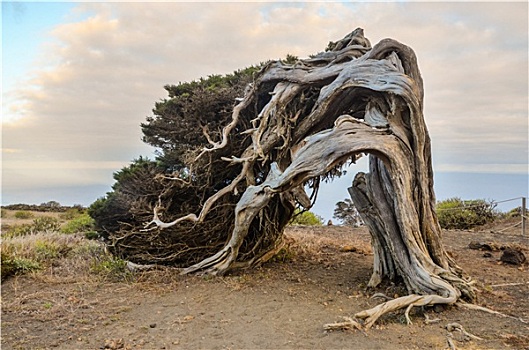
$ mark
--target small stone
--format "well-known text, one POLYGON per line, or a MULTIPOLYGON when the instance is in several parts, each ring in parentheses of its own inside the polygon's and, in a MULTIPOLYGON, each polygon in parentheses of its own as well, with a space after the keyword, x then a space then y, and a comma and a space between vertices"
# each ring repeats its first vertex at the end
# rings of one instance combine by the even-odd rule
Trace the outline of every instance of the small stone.
POLYGON ((154 328, 158 325, 155 323, 153 323, 149 325, 150 328, 154 328))
POLYGON ((480 242, 476 241, 471 241, 468 246, 471 249, 477 250, 481 249, 483 245, 480 242))

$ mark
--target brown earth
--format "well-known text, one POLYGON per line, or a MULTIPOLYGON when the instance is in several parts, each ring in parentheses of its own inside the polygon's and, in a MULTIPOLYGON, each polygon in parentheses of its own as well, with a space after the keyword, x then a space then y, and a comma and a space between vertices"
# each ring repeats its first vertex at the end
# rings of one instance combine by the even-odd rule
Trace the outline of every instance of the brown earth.
POLYGON ((392 313, 382 317, 367 333, 354 330, 324 332, 323 324, 341 321, 343 317, 374 306, 381 301, 369 298, 377 291, 393 296, 405 294, 400 287, 388 285, 375 291, 365 289, 373 267, 368 234, 364 228, 354 229, 337 226, 322 227, 293 227, 286 231, 290 247, 262 267, 221 277, 180 276, 176 270, 168 269, 136 273, 116 282, 85 275, 79 275, 64 266, 52 266, 48 270, 31 275, 10 278, 2 284, 2 349, 315 349, 448 349, 448 338, 459 349, 529 349, 529 324, 521 321, 529 320, 529 265, 513 266, 499 262, 501 250, 485 251, 468 249, 469 242, 494 243, 495 247, 512 246, 520 248, 529 257, 529 239, 512 230, 499 234, 490 233, 492 226, 481 232, 445 231, 444 240, 447 249, 467 272, 474 277, 481 291, 479 304, 514 317, 508 317, 455 307, 416 308, 410 313, 413 325, 406 325, 403 312, 392 313), (448 332, 445 327, 454 321, 482 340, 464 338, 460 331, 448 332), (440 319, 429 324, 428 320, 440 319))

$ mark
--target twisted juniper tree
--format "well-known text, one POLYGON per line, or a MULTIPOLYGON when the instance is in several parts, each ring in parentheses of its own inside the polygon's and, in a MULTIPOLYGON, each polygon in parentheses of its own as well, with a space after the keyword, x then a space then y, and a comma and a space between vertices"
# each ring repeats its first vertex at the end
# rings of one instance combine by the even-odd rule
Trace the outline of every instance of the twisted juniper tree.
MULTIPOLYGON (((171 122, 162 127, 182 126, 202 129, 202 140, 184 146, 190 148, 170 168, 156 175, 156 186, 133 205, 133 218, 111 234, 115 251, 138 261, 174 263, 184 268, 183 273, 223 274, 235 267, 250 266, 266 260, 281 243, 282 231, 298 205, 310 209, 321 178, 335 175, 343 165, 368 155, 370 165, 368 174, 358 173, 349 192, 371 234, 374 254, 374 270, 368 285, 375 287, 385 280, 402 280, 411 295, 391 300, 356 315, 369 328, 381 314, 401 308, 419 306, 440 303, 451 304, 462 298, 473 300, 475 295, 470 281, 446 252, 441 241, 441 232, 435 212, 435 200, 429 135, 423 118, 423 84, 413 49, 391 39, 385 39, 372 47, 360 27, 337 42, 330 42, 326 50, 307 59, 267 62, 230 106, 228 100, 204 110, 200 120, 185 119, 186 108, 165 102, 164 108, 173 109, 171 122), (304 191, 308 183, 314 189, 311 196, 304 191)), ((143 127, 147 136, 164 116, 160 114, 143 127)))

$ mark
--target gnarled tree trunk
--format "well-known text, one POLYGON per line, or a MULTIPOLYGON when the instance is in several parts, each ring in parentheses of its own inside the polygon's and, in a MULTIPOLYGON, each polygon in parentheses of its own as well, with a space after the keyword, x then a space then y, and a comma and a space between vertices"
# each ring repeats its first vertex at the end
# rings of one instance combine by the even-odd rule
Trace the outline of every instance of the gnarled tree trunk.
POLYGON ((253 114, 252 128, 242 132, 251 133, 252 143, 244 152, 225 159, 229 163, 243 165, 240 175, 206 202, 200 215, 190 214, 166 224, 160 220, 156 210, 152 224, 162 228, 174 226, 185 220, 201 222, 217 199, 238 189, 238 184, 245 183, 245 189, 236 206, 234 228, 225 247, 216 254, 185 269, 185 273, 223 274, 236 263, 240 247, 251 228, 264 227, 263 213, 274 203, 274 207, 293 208, 296 202, 307 208, 312 203, 302 188, 307 181, 327 175, 348 162, 369 153, 370 173, 357 175, 349 192, 371 233, 374 253, 374 270, 369 285, 375 287, 384 279, 402 278, 411 295, 386 302, 373 309, 358 313, 356 317, 366 319, 365 324, 369 328, 382 313, 401 308, 439 303, 455 303, 461 296, 473 300, 474 294, 470 280, 464 278, 461 270, 447 254, 442 245, 440 228, 436 217, 429 135, 423 117, 423 84, 414 52, 408 47, 391 39, 383 40, 373 47, 363 35, 363 30, 357 29, 338 42, 329 44, 328 51, 295 63, 271 62, 262 71, 233 112, 232 121, 223 131, 221 140, 215 142, 208 136, 212 147, 203 149, 199 157, 227 146, 240 118, 253 114))

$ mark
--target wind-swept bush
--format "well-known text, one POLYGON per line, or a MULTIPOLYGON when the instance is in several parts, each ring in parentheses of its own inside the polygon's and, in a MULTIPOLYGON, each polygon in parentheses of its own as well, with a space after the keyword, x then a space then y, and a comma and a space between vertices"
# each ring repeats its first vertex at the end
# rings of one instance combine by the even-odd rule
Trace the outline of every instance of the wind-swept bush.
POLYGON ((16 213, 15 211, 14 217, 17 219, 30 219, 34 217, 34 215, 32 212, 28 211, 17 211, 16 213))
POLYGON ((58 232, 60 229, 60 224, 59 220, 53 217, 47 216, 41 216, 34 219, 31 224, 27 224, 17 225, 9 228, 7 232, 4 233, 4 238, 11 237, 15 237, 22 236, 39 233, 43 233, 58 232))
POLYGON ((455 197, 437 203, 436 210, 440 225, 443 229, 467 229, 493 222, 498 215, 498 213, 495 209, 496 205, 494 202, 482 199, 472 200, 463 200, 457 197, 455 197))
POLYGON ((81 214, 68 222, 61 228, 61 232, 69 234, 76 233, 83 233, 94 230, 94 219, 87 214, 81 214))
POLYGON ((317 226, 321 226, 323 223, 323 219, 319 216, 309 211, 302 211, 298 209, 297 209, 294 214, 294 215, 289 223, 290 225, 294 225, 317 226))

